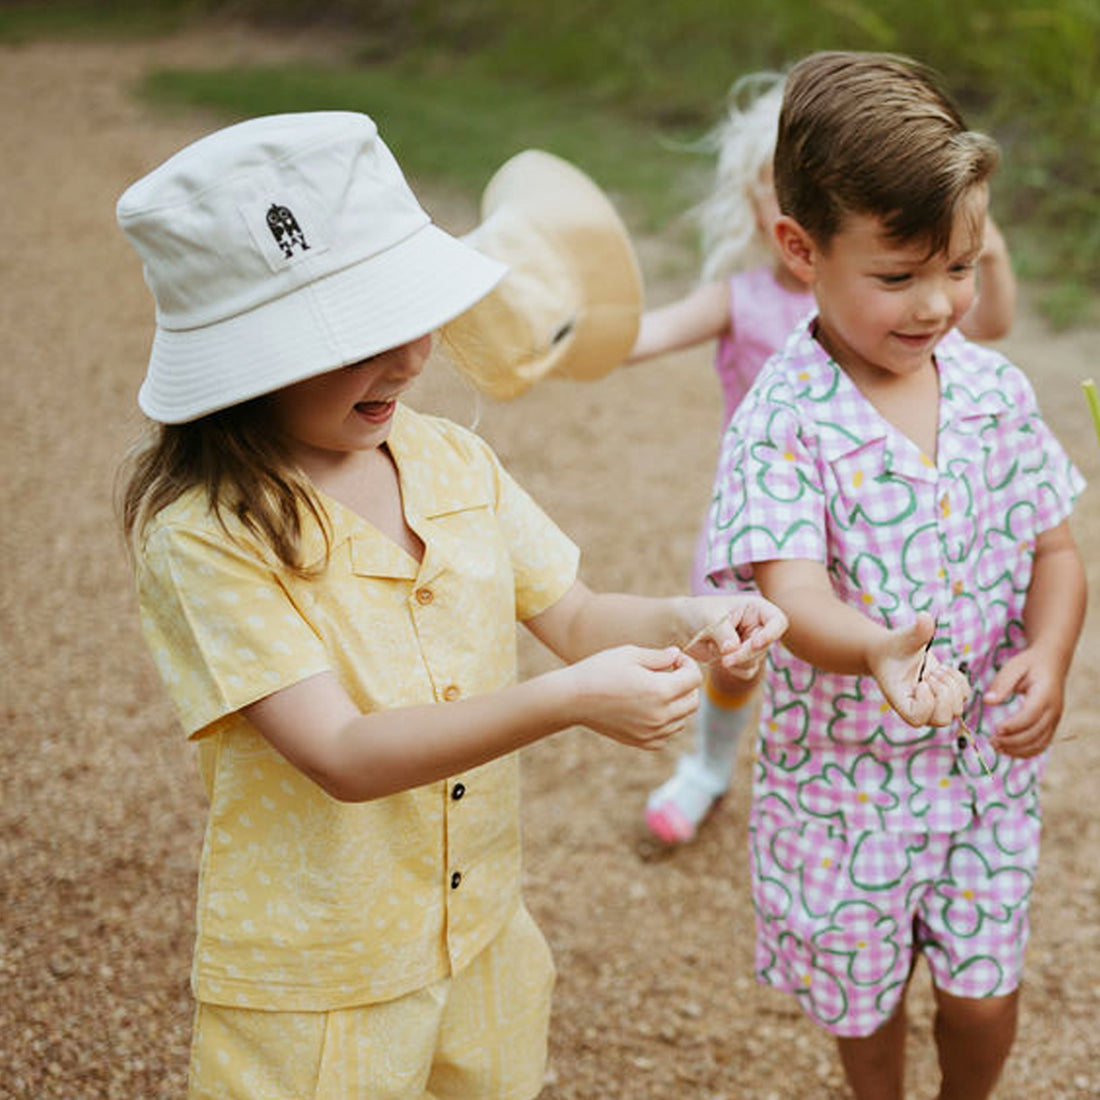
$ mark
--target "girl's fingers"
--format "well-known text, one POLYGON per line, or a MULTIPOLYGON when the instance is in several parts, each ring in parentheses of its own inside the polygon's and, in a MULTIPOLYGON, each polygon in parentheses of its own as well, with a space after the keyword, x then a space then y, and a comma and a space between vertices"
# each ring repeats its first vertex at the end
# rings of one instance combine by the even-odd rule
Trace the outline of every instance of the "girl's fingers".
POLYGON ((642 668, 652 671, 674 671, 686 667, 687 663, 684 658, 684 651, 675 646, 669 646, 662 649, 654 649, 642 647, 635 647, 636 660, 642 668))

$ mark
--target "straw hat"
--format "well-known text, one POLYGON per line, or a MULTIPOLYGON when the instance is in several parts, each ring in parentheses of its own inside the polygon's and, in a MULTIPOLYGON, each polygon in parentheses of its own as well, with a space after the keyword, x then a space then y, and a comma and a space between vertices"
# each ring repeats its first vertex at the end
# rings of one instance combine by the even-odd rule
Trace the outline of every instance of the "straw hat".
POLYGON ((443 328, 443 335, 458 365, 484 393, 501 400, 514 399, 544 377, 553 375, 583 381, 599 379, 624 361, 636 339, 642 306, 642 284, 638 265, 628 234, 611 202, 589 177, 564 159, 530 148, 510 159, 493 175, 482 196, 480 225, 463 239, 485 255, 508 264, 509 272, 491 293, 443 328))
POLYGON ((417 201, 370 117, 352 112, 329 111, 265 116, 219 130, 186 147, 122 194, 117 207, 118 222, 143 261, 145 278, 156 302, 156 330, 139 404, 150 419, 179 424, 408 342, 433 331, 483 297, 504 274, 505 267, 434 226, 417 201))

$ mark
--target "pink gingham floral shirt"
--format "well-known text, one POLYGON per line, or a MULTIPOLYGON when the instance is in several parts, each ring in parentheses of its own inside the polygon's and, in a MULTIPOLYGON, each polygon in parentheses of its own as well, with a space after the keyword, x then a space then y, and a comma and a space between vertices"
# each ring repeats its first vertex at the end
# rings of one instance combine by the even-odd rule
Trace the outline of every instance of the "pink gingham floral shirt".
POLYGON ((935 350, 941 388, 937 457, 934 461, 881 415, 813 338, 813 317, 794 330, 783 351, 767 363, 724 435, 709 526, 708 576, 720 587, 751 586, 753 561, 805 558, 824 562, 839 596, 890 628, 909 623, 923 610, 938 620, 933 650, 941 661, 965 668, 975 688, 966 718, 991 777, 957 726, 911 728, 888 706, 873 678, 822 673, 778 645, 770 651, 754 775, 754 811, 782 817, 818 819, 846 830, 955 831, 996 802, 1034 811, 1045 755, 1024 761, 996 755, 986 737, 1017 703, 988 708, 980 700, 998 668, 1025 644, 1022 617, 1037 536, 1066 518, 1085 482, 1043 421, 1025 374, 995 352, 950 333, 935 350))

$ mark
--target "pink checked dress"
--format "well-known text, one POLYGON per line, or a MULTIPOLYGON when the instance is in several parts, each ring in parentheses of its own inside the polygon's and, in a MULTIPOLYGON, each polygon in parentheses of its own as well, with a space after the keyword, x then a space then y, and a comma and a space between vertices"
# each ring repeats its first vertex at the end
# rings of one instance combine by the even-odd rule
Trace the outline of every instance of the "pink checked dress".
MULTIPOLYGON (((789 334, 815 305, 810 290, 793 291, 779 283, 770 265, 736 273, 729 279, 730 331, 720 339, 716 350, 715 369, 722 387, 725 409, 723 424, 727 424, 766 361, 782 347, 789 334)), ((696 547, 692 576, 692 589, 695 594, 713 593, 713 586, 706 583, 703 566, 706 550, 706 531, 704 526, 696 547)))

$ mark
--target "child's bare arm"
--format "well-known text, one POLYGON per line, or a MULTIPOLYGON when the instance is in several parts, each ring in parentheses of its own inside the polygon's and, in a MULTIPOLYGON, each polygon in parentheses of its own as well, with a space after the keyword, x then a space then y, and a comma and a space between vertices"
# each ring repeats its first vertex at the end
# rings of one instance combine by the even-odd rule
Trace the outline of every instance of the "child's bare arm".
POLYGON ((573 725, 585 725, 612 739, 640 748, 656 748, 681 730, 697 706, 701 675, 696 664, 674 647, 655 650, 623 646, 494 692, 447 702, 361 713, 333 672, 319 673, 245 707, 244 714, 275 749, 337 800, 366 801, 442 779, 491 760, 573 725))
POLYGON ((559 602, 527 622, 533 633, 571 664, 492 693, 440 703, 362 714, 332 672, 316 675, 250 704, 243 712, 273 747, 336 799, 363 802, 440 779, 486 762, 573 725, 584 725, 611 739, 640 748, 657 748, 682 729, 698 704, 701 670, 681 649, 693 635, 725 615, 725 624, 715 632, 722 667, 757 667, 766 647, 782 634, 786 619, 766 601, 754 595, 664 599, 593 593, 578 580, 559 602))
POLYGON ((690 655, 706 663, 716 662, 724 671, 750 679, 758 670, 768 646, 781 637, 787 625, 785 616, 769 601, 752 594, 724 594, 711 596, 658 598, 615 593, 595 593, 579 580, 561 600, 526 624, 539 639, 565 661, 574 661, 616 645, 629 644, 658 647, 671 645, 690 650, 690 655))
POLYGON ((991 704, 999 704, 1018 692, 1024 699, 1019 710, 1000 724, 993 738, 993 747, 1009 756, 1030 757, 1043 751, 1051 743, 1064 706, 1064 685, 1083 623, 1086 599, 1085 573, 1068 522, 1064 522, 1037 537, 1032 577, 1024 610, 1024 626, 1028 645, 1000 668, 984 698, 991 704))
POLYGON ((670 352, 694 346, 724 334, 730 327, 729 289, 724 282, 706 283, 674 303, 643 313, 636 342, 626 362, 634 363, 670 352))
POLYGON ((959 324, 960 331, 968 338, 981 341, 997 340, 1008 334, 1014 321, 1017 286, 1007 245, 999 228, 990 216, 987 220, 982 253, 978 262, 978 290, 975 302, 959 324))
POLYGON ((912 624, 891 630, 873 621, 837 597, 824 565, 816 560, 796 559, 754 563, 754 576, 761 591, 788 615, 790 625, 783 643, 796 656, 825 671, 849 675, 870 675, 875 679, 888 702, 903 719, 913 725, 947 725, 960 714, 970 691, 964 677, 956 670, 941 665, 932 654, 924 652, 935 628, 932 618, 924 613, 912 624))

